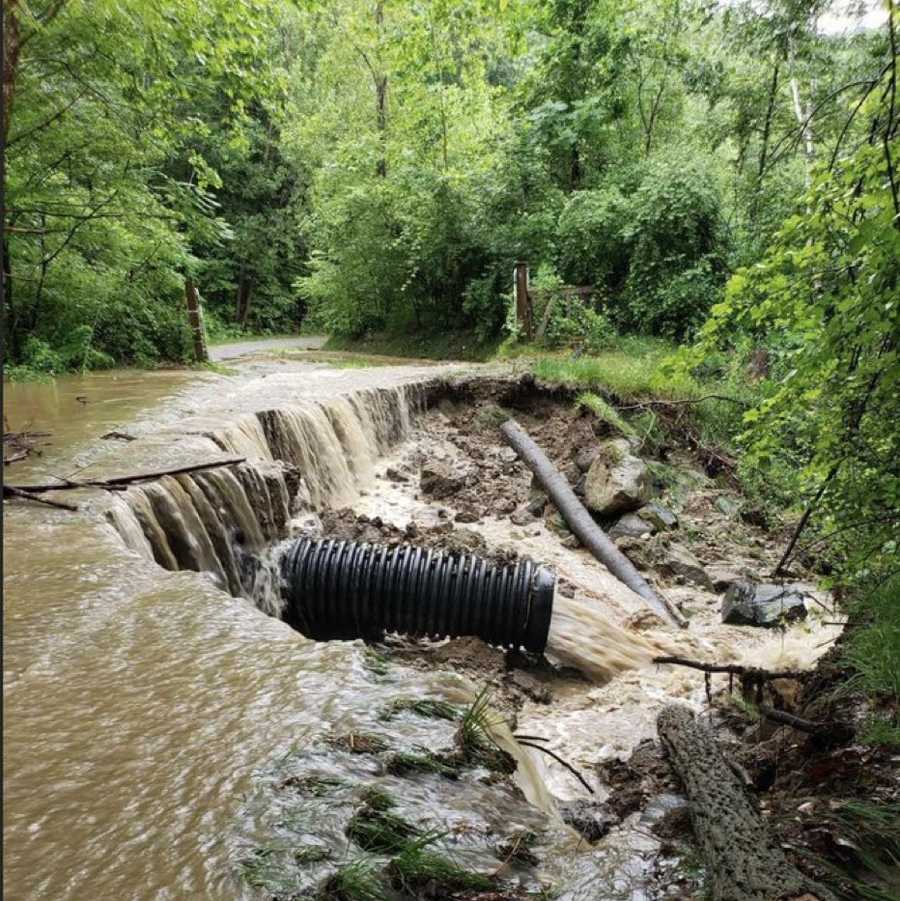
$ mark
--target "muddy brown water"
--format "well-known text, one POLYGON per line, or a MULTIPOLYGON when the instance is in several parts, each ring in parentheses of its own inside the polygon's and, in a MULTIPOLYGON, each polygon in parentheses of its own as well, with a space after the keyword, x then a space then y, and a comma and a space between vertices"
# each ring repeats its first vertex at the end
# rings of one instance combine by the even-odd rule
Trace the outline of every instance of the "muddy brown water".
MULTIPOLYGON (((453 368, 336 369, 287 361, 258 360, 243 364, 232 377, 207 373, 106 373, 44 385, 6 386, 4 408, 11 428, 53 432, 42 455, 8 468, 11 481, 44 481, 50 476, 115 475, 239 454, 250 460, 234 477, 163 482, 113 497, 101 492, 79 492, 77 514, 21 503, 4 504, 4 701, 4 871, 8 898, 218 898, 254 897, 235 877, 234 862, 242 847, 266 840, 265 825, 244 803, 259 770, 326 730, 368 729, 376 710, 401 688, 457 700, 472 688, 451 672, 399 671, 390 685, 368 677, 360 642, 315 644, 227 589, 230 582, 259 578, 245 572, 240 550, 226 557, 213 540, 220 525, 249 553, 276 541, 281 500, 289 485, 319 504, 351 502, 399 523, 433 515, 410 488, 375 480, 376 469, 430 437, 416 430, 418 385, 453 368), (209 572, 171 571, 156 562, 167 551, 209 572), (296 487, 277 461, 292 458, 305 479, 296 487), (113 429, 135 436, 134 442, 100 438, 113 429), (157 523, 164 538, 148 541, 148 523, 157 523), (192 532, 203 517, 203 542, 192 532)), ((523 711, 518 728, 548 735, 567 757, 584 766, 611 754, 622 753, 652 730, 653 711, 672 694, 702 704, 702 679, 688 673, 625 668, 604 685, 566 688, 551 709, 535 705, 523 711)), ((611 584, 605 570, 580 551, 565 550, 543 529, 518 537, 523 551, 554 563, 578 588, 577 600, 593 605, 586 617, 621 625, 640 603, 611 584)), ((617 839, 571 857, 572 898, 594 897, 599 864, 611 879, 607 897, 636 897, 627 878, 645 848, 639 830, 631 833, 636 848, 617 839)), ((728 659, 778 657, 772 638, 719 629, 709 614, 688 645, 728 659)), ((564 770, 529 760, 531 793, 575 797, 578 790, 564 770)), ((489 521, 477 526, 490 541, 509 540, 509 521, 489 521)), ((812 638, 798 632, 790 637, 805 664, 814 659, 812 638)), ((587 625, 575 605, 567 641, 587 625)))

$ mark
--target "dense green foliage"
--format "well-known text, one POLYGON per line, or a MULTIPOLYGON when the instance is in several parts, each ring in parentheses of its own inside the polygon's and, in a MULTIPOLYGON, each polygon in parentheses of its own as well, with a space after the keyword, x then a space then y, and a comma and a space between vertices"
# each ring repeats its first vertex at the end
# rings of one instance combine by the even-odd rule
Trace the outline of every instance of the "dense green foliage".
MULTIPOLYGON (((198 284, 214 334, 291 331, 302 322, 340 336, 471 329, 483 344, 510 332, 511 267, 524 258, 544 285, 593 285, 590 301, 554 305, 543 341, 599 350, 616 330, 682 339, 694 333, 721 295, 730 270, 755 263, 802 198, 817 154, 834 147, 853 107, 886 57, 882 31, 828 37, 815 24, 829 6, 816 0, 717 5, 707 0, 468 0, 333 2, 189 0, 181 4, 70 0, 6 3, 7 218, 4 309, 9 353, 14 362, 45 371, 184 358, 190 353, 182 296, 186 276, 198 284)), ((842 146, 859 132, 865 116, 858 115, 842 146)))

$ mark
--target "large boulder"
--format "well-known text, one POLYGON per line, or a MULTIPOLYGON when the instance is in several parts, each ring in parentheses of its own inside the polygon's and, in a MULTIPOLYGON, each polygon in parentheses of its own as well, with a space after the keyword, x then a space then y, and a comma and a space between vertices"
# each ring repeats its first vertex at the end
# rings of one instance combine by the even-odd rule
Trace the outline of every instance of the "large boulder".
POLYGON ((669 573, 680 576, 686 581, 708 590, 712 589, 712 581, 700 561, 686 548, 678 544, 673 543, 666 548, 661 564, 661 568, 669 573))
POLYGON ((663 531, 673 529, 678 526, 678 518, 676 514, 668 508, 654 500, 641 509, 641 517, 648 522, 658 531, 663 531))
POLYGON ((805 618, 807 614, 805 599, 809 595, 802 586, 794 584, 755 583, 751 581, 740 581, 730 586, 725 595, 722 606, 722 622, 728 624, 773 627, 787 621, 794 621, 805 618))
POLYGON ((603 443, 600 447, 600 452, 591 464, 586 476, 584 487, 585 502, 588 508, 603 516, 613 516, 637 510, 649 500, 653 492, 651 475, 644 461, 633 455, 628 440, 618 439, 603 443))
POLYGON ((609 531, 609 537, 614 540, 623 537, 633 537, 638 538, 644 535, 648 535, 652 530, 652 526, 640 516, 632 512, 621 517, 609 531))

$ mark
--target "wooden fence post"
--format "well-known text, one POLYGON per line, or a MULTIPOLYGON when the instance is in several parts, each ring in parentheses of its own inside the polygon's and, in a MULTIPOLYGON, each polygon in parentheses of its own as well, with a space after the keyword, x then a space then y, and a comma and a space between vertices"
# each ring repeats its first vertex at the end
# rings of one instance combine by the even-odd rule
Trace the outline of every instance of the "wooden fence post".
POLYGON ((185 296, 189 322, 191 328, 193 340, 195 361, 204 363, 209 361, 202 316, 202 309, 196 288, 192 280, 188 277, 185 282, 185 296))
POLYGON ((515 287, 517 322, 521 330, 530 341, 532 337, 532 323, 531 306, 528 291, 528 262, 518 261, 515 264, 515 287))

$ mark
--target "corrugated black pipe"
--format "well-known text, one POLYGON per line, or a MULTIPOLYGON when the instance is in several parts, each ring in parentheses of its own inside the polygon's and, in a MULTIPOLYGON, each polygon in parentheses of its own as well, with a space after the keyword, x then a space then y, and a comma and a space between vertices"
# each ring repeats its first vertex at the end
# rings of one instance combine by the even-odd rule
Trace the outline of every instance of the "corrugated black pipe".
POLYGON ((284 555, 281 568, 285 598, 284 621, 308 637, 317 640, 376 639, 388 632, 434 638, 476 636, 493 645, 542 652, 547 642, 557 574, 551 569, 524 558, 509 566, 499 566, 477 556, 452 554, 408 545, 390 546, 334 540, 316 540, 300 539, 284 555))

